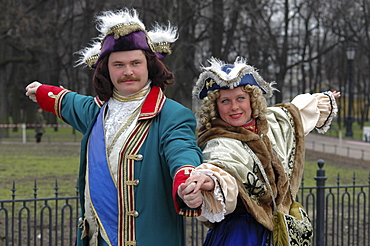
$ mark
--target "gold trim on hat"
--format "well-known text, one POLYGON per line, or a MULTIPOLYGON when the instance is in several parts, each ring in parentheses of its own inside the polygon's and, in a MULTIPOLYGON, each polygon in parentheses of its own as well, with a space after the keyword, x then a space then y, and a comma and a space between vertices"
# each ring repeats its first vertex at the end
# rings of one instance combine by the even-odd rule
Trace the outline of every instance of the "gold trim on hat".
POLYGON ((153 44, 155 52, 160 53, 165 53, 169 55, 171 54, 170 43, 168 42, 159 42, 161 43, 157 43, 153 44))
POLYGON ((131 33, 139 31, 142 31, 146 33, 146 31, 142 29, 142 28, 139 24, 133 23, 126 24, 124 23, 120 23, 110 28, 108 32, 106 33, 105 37, 107 37, 109 35, 114 34, 114 38, 117 39, 123 36, 125 36, 131 33))
POLYGON ((101 43, 102 44, 103 44, 107 36, 111 35, 113 34, 115 39, 120 39, 118 38, 123 37, 137 31, 142 31, 145 33, 148 45, 152 52, 158 52, 155 45, 152 42, 149 36, 148 35, 147 31, 142 28, 139 24, 133 23, 124 24, 126 23, 121 23, 114 26, 109 29, 101 43))
POLYGON ((91 69, 93 65, 97 62, 99 55, 100 54, 96 54, 90 57, 85 60, 86 63, 91 69))

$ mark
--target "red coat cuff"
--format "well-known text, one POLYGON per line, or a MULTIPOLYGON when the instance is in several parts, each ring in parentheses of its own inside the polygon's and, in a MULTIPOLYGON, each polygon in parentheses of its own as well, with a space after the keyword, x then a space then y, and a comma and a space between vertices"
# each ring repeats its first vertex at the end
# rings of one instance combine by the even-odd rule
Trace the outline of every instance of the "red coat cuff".
POLYGON ((39 86, 36 92, 36 98, 38 103, 43 110, 50 112, 56 115, 57 117, 62 118, 61 115, 61 103, 63 98, 65 94, 69 92, 69 90, 64 89, 60 87, 48 85, 42 85, 40 86, 39 86))
POLYGON ((188 178, 190 177, 190 173, 194 170, 194 166, 187 165, 189 166, 184 166, 179 169, 178 170, 175 175, 174 180, 172 194, 174 202, 176 212, 181 215, 188 217, 194 217, 199 216, 201 212, 200 208, 194 209, 188 207, 177 194, 178 187, 183 183, 185 183, 188 178))

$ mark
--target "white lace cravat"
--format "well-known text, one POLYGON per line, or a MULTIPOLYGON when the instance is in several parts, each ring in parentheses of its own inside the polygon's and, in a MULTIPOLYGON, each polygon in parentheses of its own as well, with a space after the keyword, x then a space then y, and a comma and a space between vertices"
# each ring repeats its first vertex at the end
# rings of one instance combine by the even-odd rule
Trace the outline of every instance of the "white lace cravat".
POLYGON ((150 80, 145 87, 136 93, 127 96, 121 95, 115 88, 113 93, 113 97, 109 99, 107 107, 108 107, 107 112, 104 123, 105 131, 106 146, 109 146, 122 125, 126 122, 143 103, 150 90, 150 80))

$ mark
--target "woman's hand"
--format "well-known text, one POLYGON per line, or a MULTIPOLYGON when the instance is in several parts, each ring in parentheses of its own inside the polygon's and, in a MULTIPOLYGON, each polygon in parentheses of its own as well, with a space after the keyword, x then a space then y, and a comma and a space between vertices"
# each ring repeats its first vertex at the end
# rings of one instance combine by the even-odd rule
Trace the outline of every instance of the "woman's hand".
POLYGON ((334 98, 339 98, 341 96, 340 93, 340 92, 335 91, 331 92, 333 93, 334 98))
POLYGON ((42 85, 40 82, 35 81, 31 83, 26 87, 26 91, 25 95, 29 97, 32 101, 37 102, 36 96, 36 92, 38 88, 38 87, 42 85))
POLYGON ((195 183, 196 185, 194 189, 194 193, 198 192, 200 190, 207 190, 205 191, 213 190, 215 186, 214 180, 209 176, 204 174, 196 174, 191 176, 186 180, 185 184, 188 184, 195 183))
POLYGON ((194 192, 196 185, 196 183, 194 182, 189 184, 184 183, 179 186, 178 190, 178 194, 180 198, 184 201, 187 206, 191 208, 195 208, 200 207, 203 201, 203 196, 201 191, 199 190, 196 192, 194 192))

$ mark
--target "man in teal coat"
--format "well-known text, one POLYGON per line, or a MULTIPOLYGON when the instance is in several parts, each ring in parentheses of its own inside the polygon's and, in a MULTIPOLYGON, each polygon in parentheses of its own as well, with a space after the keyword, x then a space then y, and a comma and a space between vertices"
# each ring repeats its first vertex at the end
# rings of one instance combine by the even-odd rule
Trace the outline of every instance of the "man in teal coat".
MULTIPOLYGON (((118 11, 107 11, 98 17, 98 26, 100 43, 82 51, 81 63, 85 62, 95 70, 93 82, 97 97, 84 96, 59 87, 43 85, 36 81, 27 86, 25 94, 38 103, 45 110, 51 112, 84 134, 81 146, 81 158, 79 180, 81 207, 81 216, 79 220, 79 234, 77 240, 77 245, 168 245, 179 246, 184 245, 183 216, 199 216, 202 199, 201 191, 189 195, 191 199, 185 204, 177 194, 178 187, 186 181, 193 169, 202 162, 202 154, 196 143, 194 131, 196 123, 193 112, 176 102, 166 98, 163 92, 167 85, 174 84, 174 77, 160 60, 170 52, 169 44, 176 40, 176 29, 171 26, 163 28, 157 26, 154 31, 147 32, 136 11, 125 9, 118 11)), ((213 182, 207 175, 203 179, 213 182)))

